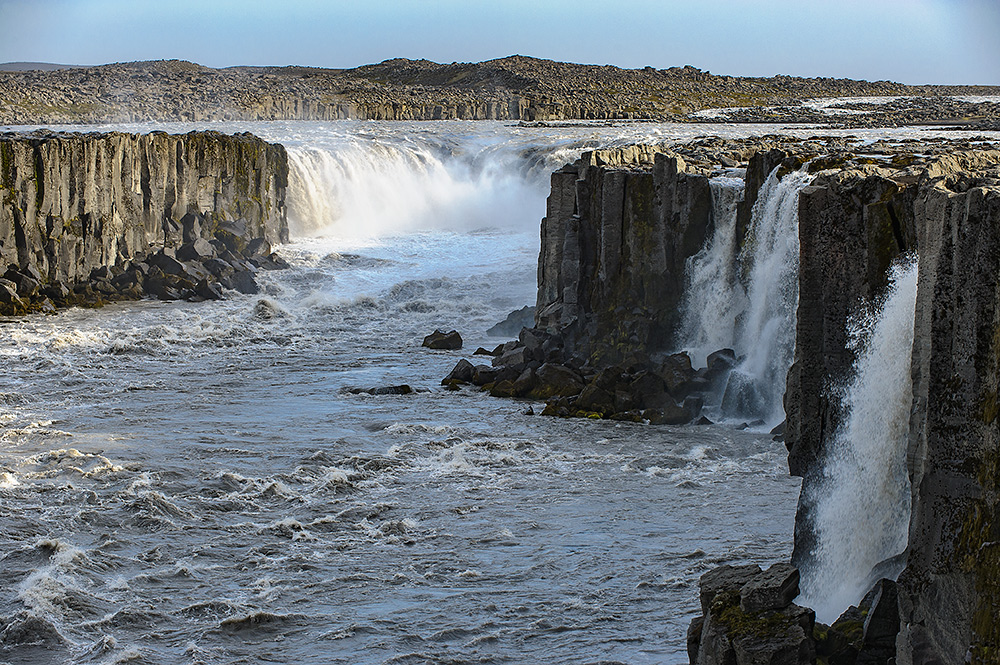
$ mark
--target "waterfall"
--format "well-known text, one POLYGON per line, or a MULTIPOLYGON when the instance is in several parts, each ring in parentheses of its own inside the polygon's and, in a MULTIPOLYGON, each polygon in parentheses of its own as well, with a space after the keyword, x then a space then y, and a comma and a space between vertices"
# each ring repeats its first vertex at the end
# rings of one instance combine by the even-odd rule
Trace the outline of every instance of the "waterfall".
POLYGON ((470 232, 492 227, 535 233, 549 187, 550 173, 565 163, 574 161, 593 142, 571 133, 544 135, 513 133, 503 127, 477 132, 464 125, 448 125, 451 131, 433 132, 405 123, 399 125, 333 124, 322 126, 293 140, 284 140, 290 166, 287 201, 290 230, 297 237, 317 236, 361 240, 428 231, 470 232))
POLYGON ((295 235, 332 235, 344 237, 367 238, 432 229, 459 231, 537 222, 538 202, 544 200, 542 183, 527 179, 515 169, 506 170, 472 164, 460 155, 437 154, 423 146, 396 146, 372 141, 364 144, 335 148, 308 146, 290 148, 289 217, 295 235))
POLYGON ((738 325, 735 349, 742 360, 730 375, 723 401, 723 414, 731 416, 762 419, 766 424, 776 424, 785 418, 782 401, 787 373, 793 359, 798 286, 799 247, 798 230, 798 193, 811 181, 811 176, 805 169, 787 174, 779 179, 777 166, 769 175, 761 189, 753 209, 743 248, 739 257, 740 268, 747 291, 747 307, 738 325))
POLYGON ((857 356, 853 376, 843 392, 844 421, 830 442, 824 463, 822 481, 807 499, 816 507, 815 518, 817 542, 813 562, 803 573, 804 603, 815 608, 819 619, 829 623, 851 605, 859 602, 874 580, 869 579, 876 565, 902 552, 906 547, 910 505, 910 491, 906 465, 906 443, 912 395, 910 369, 917 284, 917 262, 911 258, 891 268, 889 290, 879 305, 868 309, 850 323, 851 347, 857 356))
POLYGON ((739 280, 735 260, 738 248, 737 227, 737 206, 743 198, 744 182, 741 178, 723 176, 710 179, 714 232, 700 252, 689 259, 686 268, 687 281, 682 308, 682 320, 680 326, 680 337, 695 366, 705 366, 707 355, 722 348, 733 348, 735 341, 737 316, 746 309, 746 293, 739 280))

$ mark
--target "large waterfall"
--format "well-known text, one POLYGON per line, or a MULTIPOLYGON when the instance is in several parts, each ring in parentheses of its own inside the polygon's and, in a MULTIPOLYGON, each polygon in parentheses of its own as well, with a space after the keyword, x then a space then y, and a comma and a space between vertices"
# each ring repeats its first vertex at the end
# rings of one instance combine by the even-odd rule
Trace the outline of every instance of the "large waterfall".
POLYGON ((733 348, 740 361, 730 375, 722 405, 722 415, 726 417, 761 420, 773 426, 784 418, 782 400, 786 375, 794 356, 795 319, 798 295, 798 194, 812 179, 805 169, 779 177, 779 166, 768 175, 752 211, 750 223, 737 256, 736 205, 743 191, 728 179, 716 179, 713 183, 713 198, 716 226, 712 238, 688 266, 689 285, 681 330, 682 346, 688 350, 696 364, 704 361, 706 354, 721 348, 733 348))
POLYGON ((906 547, 910 496, 905 456, 912 387, 910 372, 917 280, 917 262, 909 259, 891 269, 890 286, 882 302, 864 311, 850 324, 851 345, 856 354, 855 374, 843 391, 844 421, 831 441, 823 469, 823 480, 808 499, 815 507, 817 545, 813 552, 815 562, 802 572, 805 603, 815 608, 819 619, 829 623, 850 605, 858 602, 874 580, 869 579, 875 566, 901 553, 906 547))
POLYGON ((327 235, 354 238, 373 238, 422 230, 468 231, 486 227, 537 224, 538 202, 544 199, 546 181, 534 173, 528 160, 516 163, 517 155, 507 151, 490 151, 468 154, 446 146, 412 141, 404 144, 387 141, 356 141, 337 145, 312 145, 291 147, 288 152, 290 161, 289 217, 293 233, 298 236, 327 235))

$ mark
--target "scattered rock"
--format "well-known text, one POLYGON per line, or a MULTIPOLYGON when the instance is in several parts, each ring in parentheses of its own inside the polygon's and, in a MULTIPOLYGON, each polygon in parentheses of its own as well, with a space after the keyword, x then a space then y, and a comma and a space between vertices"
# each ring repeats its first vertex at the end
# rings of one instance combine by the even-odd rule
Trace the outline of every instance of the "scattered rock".
POLYGON ((424 338, 422 346, 432 349, 439 350, 453 350, 462 348, 462 339, 459 333, 454 330, 446 332, 440 330, 436 330, 424 338))

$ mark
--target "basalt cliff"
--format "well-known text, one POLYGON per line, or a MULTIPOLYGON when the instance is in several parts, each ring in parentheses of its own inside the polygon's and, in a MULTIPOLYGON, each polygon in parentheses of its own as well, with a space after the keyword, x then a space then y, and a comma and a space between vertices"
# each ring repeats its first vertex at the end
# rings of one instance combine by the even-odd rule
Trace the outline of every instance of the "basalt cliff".
POLYGON ((253 120, 335 120, 340 119, 415 120, 463 119, 528 121, 636 119, 682 121, 713 121, 693 114, 704 109, 730 108, 731 120, 759 122, 814 122, 887 126, 925 122, 994 127, 1000 117, 1000 104, 952 97, 1000 94, 1000 89, 982 86, 907 86, 885 81, 873 82, 844 79, 787 77, 753 78, 715 75, 692 67, 622 69, 617 67, 563 63, 521 56, 513 56, 484 62, 440 64, 424 60, 395 59, 351 69, 329 69, 302 67, 236 67, 216 69, 178 60, 126 63, 54 70, 0 71, 0 124, 23 124, 253 120), (902 95, 914 98, 873 114, 872 106, 852 106, 834 118, 800 102, 816 98, 902 95))
POLYGON ((669 149, 642 146, 591 153, 553 174, 546 216, 542 223, 535 325, 495 350, 491 365, 461 362, 444 382, 453 387, 466 382, 482 385, 496 395, 548 399, 547 414, 672 423, 693 422, 732 388, 726 383, 739 359, 732 350, 720 349, 699 369, 678 348, 678 328, 690 262, 718 227, 709 181, 720 174, 743 177, 743 198, 736 209, 737 243, 730 258, 737 265, 745 258, 746 230, 767 180, 809 173, 808 183, 794 193, 798 227, 797 311, 794 321, 794 358, 783 382, 784 436, 791 473, 804 478, 792 559, 765 571, 755 566, 722 566, 701 579, 701 616, 693 622, 688 638, 691 663, 996 663, 1000 658, 1000 427, 1000 150, 990 144, 942 141, 860 144, 847 139, 798 140, 772 137, 739 141, 704 140, 669 149), (800 572, 815 564, 817 489, 834 435, 846 417, 837 390, 856 368, 856 348, 848 343, 852 317, 886 293, 889 267, 902 256, 918 256, 917 293, 910 360, 912 388, 908 432, 898 443, 905 458, 909 490, 906 548, 872 567, 867 594, 830 626, 817 623, 813 611, 795 604, 800 572))
POLYGON ((153 295, 166 299, 185 298, 217 299, 226 287, 243 291, 256 289, 252 274, 261 268, 281 267, 278 257, 271 254, 270 243, 287 241, 288 232, 284 201, 288 170, 285 149, 247 134, 232 136, 211 132, 170 135, 163 133, 54 134, 38 132, 31 134, 0 134, 0 313, 15 314, 67 304, 98 304, 105 301, 153 295))

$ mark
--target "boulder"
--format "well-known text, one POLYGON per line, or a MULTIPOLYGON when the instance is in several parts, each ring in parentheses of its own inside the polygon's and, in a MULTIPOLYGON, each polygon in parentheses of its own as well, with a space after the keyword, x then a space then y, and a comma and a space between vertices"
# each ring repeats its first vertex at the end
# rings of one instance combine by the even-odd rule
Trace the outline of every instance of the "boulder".
POLYGON ((269 257, 272 253, 272 248, 270 243, 264 238, 258 237, 251 240, 246 246, 245 255, 249 257, 259 256, 262 257, 269 257))
POLYGON ((706 367, 710 370, 716 372, 731 369, 736 366, 736 354, 733 349, 725 348, 714 352, 708 355, 706 363, 706 367))
POLYGON ((471 383, 473 379, 475 368, 468 360, 461 359, 447 376, 442 381, 443 385, 453 381, 459 381, 467 383, 471 383))
POLYGON ((215 238, 222 242, 231 253, 238 254, 243 254, 248 242, 247 238, 248 234, 247 221, 243 219, 236 219, 238 220, 223 221, 218 224, 214 233, 215 238))
POLYGON ((440 330, 436 330, 424 338, 422 346, 436 350, 453 350, 462 348, 462 339, 459 333, 454 330, 446 332, 440 330))
POLYGON ((685 392, 685 385, 696 375, 691 363, 690 356, 685 352, 669 355, 659 362, 656 370, 663 381, 667 391, 676 396, 685 392))
POLYGON ((715 596, 722 591, 740 589, 751 580, 761 573, 761 568, 755 564, 736 566, 722 565, 703 574, 699 580, 700 598, 702 613, 707 615, 715 596))
POLYGON ((606 414, 614 412, 614 395, 601 388, 595 382, 585 386, 574 403, 575 407, 581 410, 606 414))
POLYGON ((219 300, 223 299, 222 291, 217 282, 210 281, 206 278, 202 278, 196 285, 194 291, 200 297, 206 300, 219 300))
POLYGON ((527 347, 519 346, 503 353, 503 355, 494 358, 493 365, 499 367, 509 366, 518 367, 522 367, 534 359, 534 356, 527 347))
POLYGON ((497 380, 500 370, 494 367, 485 365, 476 365, 473 370, 472 383, 478 386, 484 386, 488 384, 493 383, 497 380))
POLYGON ((180 261, 202 261, 216 257, 217 252, 214 246, 206 240, 202 238, 196 238, 195 240, 186 243, 176 250, 176 258, 180 261))
POLYGON ((562 396, 566 397, 579 394, 585 386, 582 379, 577 372, 563 365, 552 363, 545 363, 539 367, 536 372, 537 384, 534 389, 531 396, 536 399, 546 399, 556 396, 562 396))
POLYGON ((799 592, 799 570, 789 563, 776 563, 767 570, 757 575, 742 587, 740 598, 740 604, 742 611, 750 613, 781 609, 790 605, 799 592))
POLYGON ((180 222, 182 229, 183 243, 190 243, 201 238, 201 233, 204 220, 203 216, 197 213, 192 212, 188 212, 181 218, 180 222))

